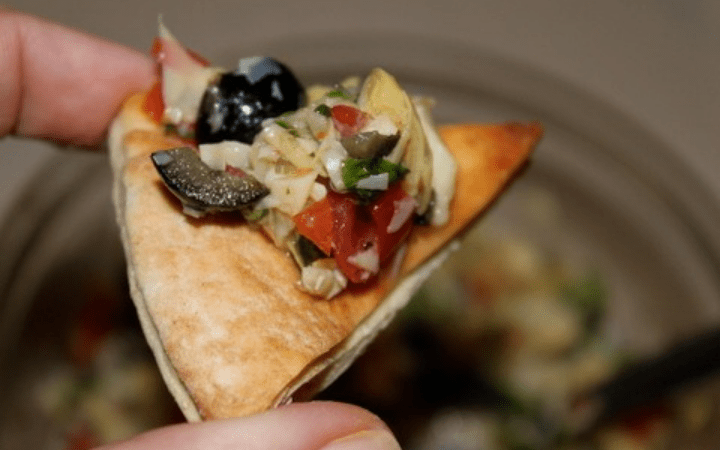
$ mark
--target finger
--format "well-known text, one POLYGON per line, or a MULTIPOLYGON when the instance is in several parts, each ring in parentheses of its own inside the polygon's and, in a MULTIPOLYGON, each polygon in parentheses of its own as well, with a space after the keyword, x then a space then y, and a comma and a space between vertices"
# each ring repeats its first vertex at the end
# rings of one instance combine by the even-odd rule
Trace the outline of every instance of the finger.
POLYGON ((155 76, 154 64, 149 58, 134 50, 28 15, 0 9, 0 79, 0 136, 11 134, 36 138, 45 138, 61 144, 72 144, 82 146, 94 146, 102 141, 109 124, 124 98, 131 93, 149 87, 155 76))
POLYGON ((105 447, 101 450, 160 450, 164 449, 183 450, 216 450, 235 449, 258 450, 352 450, 356 449, 377 450, 400 450, 397 442, 380 419, 363 409, 350 405, 331 402, 312 402, 291 404, 252 417, 171 426, 146 433, 125 442, 105 447))

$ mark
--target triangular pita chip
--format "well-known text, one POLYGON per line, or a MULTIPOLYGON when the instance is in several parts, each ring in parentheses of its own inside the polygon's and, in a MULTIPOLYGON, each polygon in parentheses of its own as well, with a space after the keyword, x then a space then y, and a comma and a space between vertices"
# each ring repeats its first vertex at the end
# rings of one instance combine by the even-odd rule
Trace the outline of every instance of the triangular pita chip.
POLYGON ((183 145, 142 113, 142 94, 129 99, 111 128, 109 145, 114 176, 114 200, 127 259, 131 292, 146 336, 168 386, 186 416, 191 421, 252 414, 294 400, 305 399, 334 380, 390 320, 455 246, 455 239, 490 205, 526 162, 543 131, 539 124, 455 125, 440 127, 441 136, 458 161, 457 188, 451 207, 450 223, 439 228, 417 226, 410 237, 404 262, 395 276, 383 275, 369 288, 348 290, 330 300, 313 297, 297 290, 298 271, 292 259, 272 244, 264 235, 238 220, 218 215, 193 220, 182 213, 179 202, 166 191, 148 156, 155 150, 183 145))

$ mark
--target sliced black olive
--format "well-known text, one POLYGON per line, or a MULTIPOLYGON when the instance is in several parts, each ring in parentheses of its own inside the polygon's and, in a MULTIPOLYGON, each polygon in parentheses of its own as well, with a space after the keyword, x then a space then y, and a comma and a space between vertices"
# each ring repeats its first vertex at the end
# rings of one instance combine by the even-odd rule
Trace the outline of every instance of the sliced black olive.
POLYGON ((392 135, 388 135, 382 134, 376 131, 369 131, 355 134, 341 139, 341 143, 351 157, 359 159, 370 158, 375 158, 385 156, 390 153, 397 143, 400 137, 399 133, 392 135))
POLYGON ((181 200, 186 212, 192 215, 200 215, 210 212, 240 210, 250 206, 269 193, 269 189, 253 177, 249 175, 241 176, 232 175, 226 172, 212 169, 204 163, 194 149, 187 147, 181 147, 172 149, 154 152, 151 156, 153 162, 162 179, 171 192, 181 200))
POLYGON ((200 143, 209 143, 230 140, 252 143, 254 137, 261 129, 262 122, 266 119, 276 117, 286 112, 296 110, 304 104, 304 89, 291 71, 284 65, 273 58, 265 57, 243 58, 234 72, 225 73, 209 86, 202 99, 196 130, 196 137, 200 143))

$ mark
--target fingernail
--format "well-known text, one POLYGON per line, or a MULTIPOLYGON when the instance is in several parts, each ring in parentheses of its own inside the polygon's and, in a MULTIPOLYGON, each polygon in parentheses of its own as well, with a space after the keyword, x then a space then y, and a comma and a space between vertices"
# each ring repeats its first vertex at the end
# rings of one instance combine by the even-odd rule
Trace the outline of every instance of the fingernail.
POLYGON ((365 430, 333 441, 321 450, 402 450, 394 437, 388 430, 375 430, 365 430))

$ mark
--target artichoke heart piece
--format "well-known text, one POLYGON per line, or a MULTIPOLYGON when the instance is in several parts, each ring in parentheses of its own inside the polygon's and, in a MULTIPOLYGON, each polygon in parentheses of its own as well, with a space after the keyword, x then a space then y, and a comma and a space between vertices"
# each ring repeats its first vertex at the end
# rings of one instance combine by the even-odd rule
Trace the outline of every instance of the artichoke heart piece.
POLYGON ((151 156, 154 165, 168 189, 182 202, 186 214, 197 216, 212 212, 241 210, 249 207, 269 193, 269 189, 251 175, 238 176, 230 174, 224 171, 212 169, 201 160, 197 152, 188 146, 153 152, 151 156))
POLYGON ((396 164, 401 164, 410 170, 403 186, 407 193, 415 198, 418 203, 417 213, 423 214, 428 208, 432 195, 432 155, 428 146, 423 130, 413 103, 394 77, 381 68, 374 68, 364 81, 358 100, 358 106, 376 116, 385 114, 395 123, 401 135, 394 147, 385 158, 396 164))

